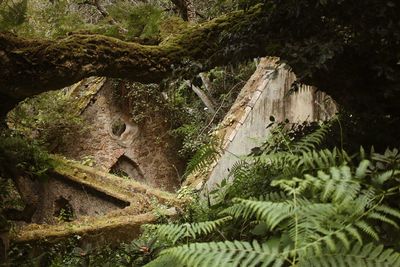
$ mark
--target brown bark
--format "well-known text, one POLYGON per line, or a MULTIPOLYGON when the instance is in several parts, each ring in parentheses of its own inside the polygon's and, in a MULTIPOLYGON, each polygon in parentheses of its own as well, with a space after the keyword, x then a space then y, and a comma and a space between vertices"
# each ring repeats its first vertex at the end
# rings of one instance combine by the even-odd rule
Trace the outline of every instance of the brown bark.
POLYGON ((10 106, 27 97, 49 90, 62 88, 90 76, 102 76, 124 78, 140 82, 157 82, 177 71, 193 74, 209 69, 215 66, 231 62, 235 60, 252 57, 263 54, 265 48, 261 44, 263 28, 263 23, 259 18, 264 11, 262 5, 245 12, 239 11, 188 29, 179 35, 157 46, 149 46, 126 42, 114 38, 98 35, 76 34, 57 40, 29 40, 7 33, 0 33, 0 98, 8 101, 10 106), (249 26, 260 35, 253 34, 251 39, 243 39, 243 35, 248 34, 249 26), (230 43, 242 40, 240 47, 233 47, 230 43), (235 31, 235 37, 226 37, 226 33, 235 31))
POLYGON ((171 2, 175 4, 179 11, 183 20, 191 22, 195 21, 196 17, 196 13, 195 8, 193 2, 193 0, 171 0, 171 2))

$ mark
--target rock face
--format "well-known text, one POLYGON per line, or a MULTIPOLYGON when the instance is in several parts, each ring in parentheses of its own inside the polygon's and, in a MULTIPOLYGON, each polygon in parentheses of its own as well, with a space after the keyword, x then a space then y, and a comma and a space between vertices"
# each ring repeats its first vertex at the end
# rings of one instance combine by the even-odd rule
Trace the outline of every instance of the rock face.
POLYGON ((290 90, 296 79, 295 74, 284 64, 277 64, 277 58, 263 58, 256 71, 243 88, 234 104, 220 125, 219 130, 215 133, 222 142, 223 153, 218 161, 212 166, 205 177, 191 179, 192 185, 197 188, 202 188, 204 180, 207 180, 203 189, 204 192, 213 190, 222 180, 228 176, 230 169, 240 156, 247 155, 251 152, 251 149, 262 144, 268 136, 270 129, 266 127, 270 122, 270 116, 274 117, 277 122, 287 119, 293 123, 297 122, 326 120, 336 113, 336 106, 331 98, 324 93, 310 86, 304 85, 299 86, 297 92, 290 93, 290 90))
POLYGON ((82 106, 82 116, 86 119, 89 130, 83 136, 79 136, 73 144, 68 144, 58 149, 60 153, 68 157, 78 160, 89 156, 93 161, 94 166, 99 167, 106 171, 125 176, 129 179, 134 179, 152 186, 170 191, 177 189, 179 182, 177 171, 181 165, 173 151, 173 141, 167 133, 169 127, 163 114, 146 121, 143 125, 138 125, 132 121, 129 114, 115 98, 115 86, 112 80, 104 80, 102 84, 89 83, 89 86, 98 86, 94 90, 87 87, 87 83, 82 82, 71 89, 71 96, 83 94, 81 92, 95 91, 82 106))

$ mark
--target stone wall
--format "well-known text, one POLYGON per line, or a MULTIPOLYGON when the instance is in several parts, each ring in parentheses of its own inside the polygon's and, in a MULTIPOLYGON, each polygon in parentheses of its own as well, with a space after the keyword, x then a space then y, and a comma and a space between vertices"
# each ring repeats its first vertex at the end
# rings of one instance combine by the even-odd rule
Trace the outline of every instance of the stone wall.
POLYGON ((43 224, 52 224, 64 221, 71 221, 86 216, 96 217, 104 215, 114 210, 124 208, 130 204, 115 198, 114 198, 94 189, 66 179, 59 175, 53 175, 51 178, 40 183, 39 196, 39 203, 37 210, 32 218, 32 223, 43 224))
POLYGON ((88 157, 93 159, 94 166, 99 167, 106 171, 111 171, 117 174, 124 175, 128 177, 158 188, 173 191, 179 187, 178 170, 182 167, 174 150, 174 142, 167 132, 169 128, 164 114, 160 114, 140 125, 135 124, 130 116, 129 111, 124 109, 115 97, 115 85, 111 79, 101 82, 82 82, 71 89, 71 95, 82 99, 82 116, 86 119, 88 130, 84 135, 77 136, 75 142, 58 148, 58 152, 68 157, 78 160, 88 157), (86 97, 87 92, 95 92, 86 97))

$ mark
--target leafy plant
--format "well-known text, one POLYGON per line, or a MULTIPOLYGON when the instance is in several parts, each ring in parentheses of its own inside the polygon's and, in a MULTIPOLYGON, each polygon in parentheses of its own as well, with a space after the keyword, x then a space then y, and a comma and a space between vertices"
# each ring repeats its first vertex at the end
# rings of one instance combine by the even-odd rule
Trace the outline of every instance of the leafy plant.
POLYGON ((48 92, 22 102, 8 115, 8 123, 11 129, 29 139, 36 139, 37 142, 43 145, 50 151, 54 150, 61 146, 65 145, 78 135, 83 133, 87 130, 84 119, 78 115, 80 115, 79 101, 73 99, 63 90, 48 92))
POLYGON ((399 193, 400 159, 398 149, 388 150, 382 155, 372 151, 367 154, 362 147, 357 155, 351 156, 341 149, 317 149, 327 132, 328 126, 324 126, 318 130, 297 140, 290 140, 286 134, 275 132, 273 138, 260 149, 260 153, 248 157, 246 161, 238 164, 235 171, 239 181, 234 180, 232 187, 236 187, 231 193, 232 200, 226 199, 215 206, 220 208, 222 203, 228 206, 220 212, 221 219, 210 222, 159 226, 160 235, 168 236, 175 243, 185 237, 194 241, 200 241, 201 226, 209 226, 207 233, 218 230, 228 241, 191 243, 169 248, 160 253, 160 257, 147 266, 154 266, 179 264, 183 266, 356 266, 396 266, 400 264, 400 254, 387 236, 389 232, 398 234, 400 211, 397 205, 393 205, 391 198, 399 193), (267 180, 263 188, 269 190, 258 193, 259 197, 250 199, 251 194, 263 189, 251 187, 247 194, 247 198, 237 198, 234 194, 241 195, 241 190, 247 186, 244 181, 254 173, 255 165, 259 169, 267 169, 264 173, 267 177, 257 176, 252 183, 261 183, 255 180, 267 180), (227 218, 232 218, 222 224, 218 223, 227 218), (239 236, 238 240, 232 240, 232 236, 239 236), (240 231, 240 235, 231 235, 240 231))
POLYGON ((37 145, 28 141, 24 138, 20 136, 7 134, 8 133, 0 133, 0 177, 5 178, 12 178, 15 172, 31 176, 42 177, 46 176, 46 171, 52 167, 51 162, 47 153, 37 145))
POLYGON ((128 31, 127 35, 131 37, 138 37, 142 39, 148 38, 157 39, 159 38, 159 31, 160 33, 159 25, 163 17, 163 10, 156 5, 148 4, 143 4, 133 5, 130 3, 122 1, 113 5, 109 8, 110 15, 115 18, 122 23, 122 24, 128 31))
POLYGON ((20 25, 25 22, 26 18, 27 6, 27 0, 23 0, 15 2, 6 0, 7 1, 0 1, 0 30, 9 30, 20 25))
POLYGON ((227 216, 214 221, 199 222, 191 224, 187 223, 183 224, 173 224, 163 225, 147 226, 151 229, 155 229, 157 235, 161 237, 165 238, 174 244, 179 240, 186 238, 192 238, 194 239, 201 235, 205 235, 210 233, 214 231, 223 224, 232 219, 230 216, 227 216))
POLYGON ((189 162, 188 162, 185 173, 185 176, 192 174, 206 171, 209 166, 217 159, 220 154, 220 150, 215 140, 214 142, 210 142, 209 144, 202 145, 196 152, 189 162))

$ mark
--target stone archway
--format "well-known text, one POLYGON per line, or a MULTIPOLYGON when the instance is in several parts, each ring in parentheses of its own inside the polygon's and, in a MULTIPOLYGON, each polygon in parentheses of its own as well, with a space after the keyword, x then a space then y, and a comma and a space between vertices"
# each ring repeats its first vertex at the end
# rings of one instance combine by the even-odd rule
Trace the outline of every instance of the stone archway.
POLYGON ((125 176, 135 180, 143 182, 145 179, 144 175, 138 164, 134 161, 128 157, 124 155, 120 156, 117 161, 111 168, 110 173, 116 174, 120 176, 125 176))

